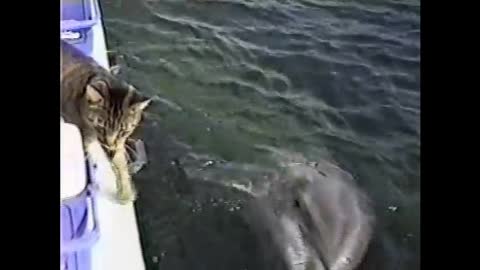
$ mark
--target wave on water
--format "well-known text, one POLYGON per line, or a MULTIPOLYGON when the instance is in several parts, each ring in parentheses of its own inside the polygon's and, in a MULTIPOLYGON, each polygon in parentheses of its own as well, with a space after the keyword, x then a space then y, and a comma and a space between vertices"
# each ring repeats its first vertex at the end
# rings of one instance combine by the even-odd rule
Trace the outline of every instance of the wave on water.
MULTIPOLYGON (((272 202, 268 199, 289 197, 294 186, 295 170, 321 168, 335 171, 336 178, 348 179, 370 198, 376 219, 374 234, 361 269, 420 269, 420 73, 420 0, 271 0, 265 1, 243 0, 214 1, 196 0, 138 0, 126 1, 104 0, 103 5, 109 48, 116 53, 122 76, 143 92, 161 97, 149 110, 142 135, 147 146, 150 164, 136 176, 140 194, 136 207, 148 269, 229 269, 234 270, 275 269, 258 258, 256 254, 266 251, 258 245, 258 238, 243 216, 248 202, 260 197, 258 203, 270 210, 272 202), (155 262, 150 259, 154 256, 162 258, 155 262)), ((292 239, 291 250, 303 250, 309 237, 295 244, 292 239)), ((291 230, 286 220, 284 234, 291 230)), ((302 260, 306 258, 299 255, 291 260, 302 260)))

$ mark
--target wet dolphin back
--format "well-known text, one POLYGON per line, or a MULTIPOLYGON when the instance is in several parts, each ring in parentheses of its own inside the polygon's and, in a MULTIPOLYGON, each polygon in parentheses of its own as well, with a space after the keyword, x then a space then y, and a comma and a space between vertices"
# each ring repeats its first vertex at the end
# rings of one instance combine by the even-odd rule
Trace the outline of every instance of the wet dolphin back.
POLYGON ((329 163, 319 163, 315 169, 306 166, 294 168, 293 174, 308 181, 303 190, 297 191, 301 217, 305 221, 304 236, 308 242, 315 250, 329 270, 354 270, 362 260, 367 250, 372 235, 374 219, 373 213, 369 206, 368 198, 362 191, 357 188, 350 174, 329 163))
POLYGON ((275 265, 273 269, 306 270, 354 270, 362 260, 367 250, 372 235, 374 219, 366 196, 355 185, 351 176, 337 167, 329 163, 321 163, 315 168, 301 164, 290 167, 288 172, 278 178, 267 194, 254 199, 249 210, 247 217, 260 239, 261 244, 266 250, 266 256, 271 258, 268 262, 275 265))

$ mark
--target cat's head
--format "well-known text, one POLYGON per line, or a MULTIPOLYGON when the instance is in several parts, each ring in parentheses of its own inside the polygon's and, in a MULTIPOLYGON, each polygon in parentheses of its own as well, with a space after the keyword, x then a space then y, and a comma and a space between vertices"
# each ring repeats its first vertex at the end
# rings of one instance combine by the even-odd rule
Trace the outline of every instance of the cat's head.
POLYGON ((142 113, 151 102, 152 99, 142 96, 134 87, 109 76, 107 77, 101 77, 97 76, 88 83, 85 89, 86 112, 84 113, 86 120, 96 131, 97 138, 110 158, 115 154, 117 149, 124 147, 126 140, 138 126, 142 118, 142 113))

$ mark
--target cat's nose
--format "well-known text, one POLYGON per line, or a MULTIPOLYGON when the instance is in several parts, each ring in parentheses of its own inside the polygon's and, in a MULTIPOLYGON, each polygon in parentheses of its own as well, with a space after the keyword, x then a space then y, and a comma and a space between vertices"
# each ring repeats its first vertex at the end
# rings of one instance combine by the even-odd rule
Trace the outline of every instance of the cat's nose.
POLYGON ((110 159, 114 157, 115 151, 112 149, 106 149, 106 151, 105 151, 107 155, 110 159))

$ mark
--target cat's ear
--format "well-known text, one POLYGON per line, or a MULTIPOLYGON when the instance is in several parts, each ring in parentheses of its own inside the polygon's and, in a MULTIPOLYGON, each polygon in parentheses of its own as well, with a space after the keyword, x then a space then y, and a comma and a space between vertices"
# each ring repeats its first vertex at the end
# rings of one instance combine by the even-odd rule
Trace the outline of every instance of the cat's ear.
POLYGON ((154 98, 149 98, 147 99, 143 99, 140 101, 132 104, 131 107, 135 112, 140 112, 144 110, 149 106, 153 99, 154 98))
POLYGON ((95 78, 89 82, 89 85, 94 88, 99 92, 99 94, 105 93, 107 92, 109 88, 109 84, 104 79, 100 78, 95 78))
POLYGON ((104 102, 104 97, 108 91, 108 85, 106 81, 100 78, 93 78, 87 85, 85 91, 85 95, 90 105, 98 105, 104 102))
POLYGON ((131 110, 136 113, 142 112, 144 110, 151 104, 155 97, 148 98, 146 97, 140 97, 137 101, 132 103, 130 106, 131 110))
POLYGON ((87 100, 90 105, 97 105, 102 103, 103 101, 103 97, 100 93, 98 89, 90 84, 89 83, 86 87, 85 95, 87 100))

